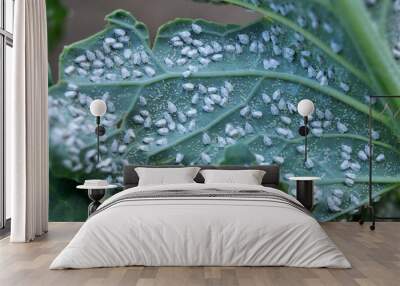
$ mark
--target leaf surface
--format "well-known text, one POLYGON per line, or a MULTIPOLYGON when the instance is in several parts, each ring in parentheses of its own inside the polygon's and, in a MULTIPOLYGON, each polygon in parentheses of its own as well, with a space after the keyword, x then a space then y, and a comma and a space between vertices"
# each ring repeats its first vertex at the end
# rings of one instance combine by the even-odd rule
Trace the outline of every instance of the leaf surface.
MULTIPOLYGON (((104 30, 84 40, 66 47, 60 59, 60 82, 50 89, 49 99, 51 164, 52 172, 58 176, 81 181, 88 177, 109 176, 110 180, 121 181, 123 164, 218 164, 235 161, 263 164, 282 164, 282 180, 293 189, 293 184, 287 179, 292 175, 314 175, 322 177, 317 194, 318 203, 314 213, 320 220, 328 220, 350 213, 366 199, 368 166, 364 156, 357 154, 364 151, 367 140, 368 107, 364 97, 374 93, 361 74, 360 62, 345 34, 338 32, 330 34, 322 28, 315 32, 326 43, 332 37, 344 46, 338 54, 326 52, 325 46, 289 26, 274 21, 262 20, 247 26, 223 25, 202 20, 176 19, 161 27, 151 49, 146 27, 126 11, 118 10, 106 17, 108 23, 104 30), (317 108, 310 123, 312 128, 309 140, 309 161, 304 166, 302 150, 303 138, 296 133, 303 119, 296 112, 297 101, 305 98, 311 99, 317 108), (95 118, 89 114, 90 101, 101 97, 107 102, 108 110, 101 123, 108 128, 101 145, 101 162, 96 164, 95 118), (246 150, 247 158, 231 156, 233 150, 246 150)), ((384 154, 385 160, 376 165, 375 175, 381 178, 375 188, 377 194, 387 191, 399 183, 399 152, 393 147, 397 142, 392 130, 391 117, 385 112, 380 112, 382 104, 376 104, 373 114, 377 145, 374 156, 384 154)), ((322 8, 319 4, 303 7, 304 11, 322 8)))

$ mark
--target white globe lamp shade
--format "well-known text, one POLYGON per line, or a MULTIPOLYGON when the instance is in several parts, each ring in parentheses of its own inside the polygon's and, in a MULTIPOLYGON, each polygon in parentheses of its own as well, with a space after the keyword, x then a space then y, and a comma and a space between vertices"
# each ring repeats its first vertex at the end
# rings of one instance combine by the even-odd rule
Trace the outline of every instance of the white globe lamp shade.
POLYGON ((98 116, 102 116, 106 113, 107 109, 106 103, 102 100, 98 99, 95 100, 94 99, 90 105, 90 110, 93 115, 97 117, 98 116))
POLYGON ((297 108, 298 112, 301 116, 306 117, 310 115, 314 112, 314 105, 312 101, 308 99, 302 99, 298 104, 297 108))

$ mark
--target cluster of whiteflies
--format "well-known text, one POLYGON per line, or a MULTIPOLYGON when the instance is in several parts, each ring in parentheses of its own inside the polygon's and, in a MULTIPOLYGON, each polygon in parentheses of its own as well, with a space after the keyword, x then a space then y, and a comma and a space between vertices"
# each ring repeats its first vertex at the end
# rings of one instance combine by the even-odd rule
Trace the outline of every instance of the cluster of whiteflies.
POLYGON ((88 79, 93 82, 99 82, 103 80, 110 81, 132 79, 146 77, 155 77, 157 68, 155 64, 144 46, 140 45, 133 48, 131 44, 132 40, 126 30, 117 28, 113 30, 112 34, 104 37, 102 45, 93 50, 87 49, 80 55, 71 60, 70 64, 64 69, 64 73, 68 76, 72 76, 77 75, 88 79))

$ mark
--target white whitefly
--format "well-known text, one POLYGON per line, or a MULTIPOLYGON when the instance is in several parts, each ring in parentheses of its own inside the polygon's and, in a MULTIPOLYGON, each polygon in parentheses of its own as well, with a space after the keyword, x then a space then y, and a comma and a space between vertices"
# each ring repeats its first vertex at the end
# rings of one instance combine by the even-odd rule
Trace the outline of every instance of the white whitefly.
POLYGON ((189 46, 185 46, 185 47, 181 49, 181 54, 183 55, 187 55, 188 53, 191 49, 191 47, 189 46))
POLYGON ((323 129, 319 128, 312 128, 311 131, 312 134, 317 137, 321 137, 323 133, 323 129))
POLYGON ((124 44, 122 43, 115 43, 111 45, 113 48, 113 49, 118 50, 123 49, 124 48, 124 44))
POLYGON ((223 59, 223 55, 221 54, 216 54, 212 55, 211 59, 214 61, 221 61, 223 59))
POLYGON ((104 61, 106 66, 108 67, 106 68, 112 68, 114 67, 114 63, 112 59, 108 57, 106 57, 104 61))
POLYGON ((141 109, 143 110, 139 110, 141 111, 139 112, 141 116, 146 117, 150 116, 150 114, 148 110, 147 110, 141 109))
POLYGON ((330 43, 330 46, 333 52, 338 54, 339 53, 343 50, 343 46, 335 41, 332 40, 330 43))
POLYGON ((67 66, 64 70, 64 73, 68 75, 72 74, 75 70, 75 67, 73 65, 69 65, 71 66, 67 66))
POLYGON ((143 117, 139 115, 135 115, 133 118, 134 122, 137 124, 143 124, 144 122, 144 121, 143 117))
POLYGON ((284 162, 284 158, 280 156, 273 156, 273 161, 278 164, 283 164, 284 162))
POLYGON ((271 101, 271 100, 270 96, 265 93, 262 93, 262 99, 265 104, 269 104, 271 101))
POLYGON ((176 125, 175 121, 169 121, 168 124, 168 129, 172 131, 176 129, 176 125))
POLYGON ((143 143, 145 144, 149 144, 153 143, 155 139, 153 138, 155 137, 144 137, 142 140, 143 143))
POLYGON ((303 68, 308 68, 309 64, 307 60, 303 57, 300 58, 300 63, 303 68))
POLYGON ((127 150, 127 146, 125 145, 120 145, 118 149, 118 151, 121 155, 122 154, 127 150))
POLYGON ((275 128, 276 133, 283 136, 287 136, 289 134, 289 130, 285 128, 284 128, 279 127, 275 128))
POLYGON ((180 123, 177 124, 177 129, 179 133, 184 134, 188 131, 187 130, 185 126, 184 126, 180 123))
POLYGON ((122 67, 121 70, 121 76, 124 80, 125 79, 129 78, 131 74, 130 73, 128 69, 124 67, 122 67))
POLYGON ((123 54, 124 58, 126 59, 130 59, 132 55, 132 50, 130 49, 124 49, 123 54))
POLYGON ((287 125, 290 125, 291 123, 291 119, 289 117, 285 116, 281 116, 280 118, 283 123, 287 125))
POLYGON ((277 101, 281 99, 281 91, 282 90, 278 89, 274 91, 272 95, 272 99, 275 101, 277 101))
POLYGON ((273 142, 272 144, 272 140, 269 136, 265 135, 263 137, 263 144, 266 146, 272 146, 273 142))
POLYGON ((348 92, 350 89, 349 85, 347 83, 341 82, 340 81, 340 85, 339 83, 341 89, 345 92, 348 92))
POLYGON ((193 83, 184 83, 183 85, 182 83, 182 88, 187 91, 191 91, 194 90, 194 86, 195 87, 193 83))
POLYGON ((337 129, 339 133, 346 133, 348 130, 347 126, 344 124, 340 122, 337 122, 337 129))
POLYGON ((168 143, 168 139, 165 137, 161 137, 163 138, 160 138, 155 141, 156 145, 161 146, 167 145, 168 143))
POLYGON ((305 162, 305 164, 304 162, 306 168, 308 169, 312 169, 314 166, 314 161, 313 163, 312 159, 308 158, 305 162))
POLYGON ((364 151, 365 150, 360 150, 357 154, 358 158, 363 161, 364 161, 368 160, 368 156, 367 155, 364 151))
POLYGON ((150 59, 148 55, 145 51, 141 51, 140 54, 141 62, 145 64, 149 63, 150 59))
POLYGON ((311 66, 308 66, 307 71, 307 75, 309 78, 313 78, 315 77, 317 73, 315 69, 311 66))
POLYGON ((350 160, 351 158, 350 154, 349 154, 345 152, 341 152, 340 155, 341 153, 341 158, 345 160, 350 160))
POLYGON ((327 204, 330 211, 334 212, 338 212, 342 210, 340 206, 342 202, 341 199, 334 196, 328 196, 326 202, 327 200, 327 204))
POLYGON ((249 51, 255 53, 259 52, 258 51, 258 46, 257 41, 252 41, 252 42, 249 47, 249 51))
POLYGON ((104 53, 97 49, 95 51, 95 55, 97 59, 102 60, 106 59, 105 58, 104 53))
POLYGON ((374 130, 372 130, 371 135, 372 139, 375 140, 379 140, 380 136, 380 133, 378 131, 374 130))
POLYGON ((117 28, 112 31, 116 34, 114 35, 120 36, 124 36, 126 35, 126 31, 120 28, 117 28))
POLYGON ((382 154, 380 154, 376 157, 376 161, 379 162, 381 162, 385 160, 385 155, 381 153, 382 154))
POLYGON ((157 133, 162 136, 164 136, 168 134, 169 133, 169 129, 164 127, 162 128, 157 129, 157 133))
POLYGON ((132 57, 131 55, 132 61, 132 63, 135 65, 141 65, 142 63, 141 56, 140 58, 140 53, 136 52, 137 53, 133 53, 132 57))
POLYGON ((280 113, 278 108, 275 104, 271 104, 270 108, 271 112, 271 114, 275 116, 279 115, 279 113, 280 113))
POLYGON ((344 144, 342 144, 341 147, 342 151, 346 152, 346 153, 350 154, 352 153, 352 149, 351 146, 344 144))
POLYGON ((126 145, 127 144, 131 143, 134 138, 135 138, 135 134, 133 129, 127 129, 125 132, 123 139, 123 141, 126 145))
POLYGON ((304 154, 305 152, 305 146, 303 145, 300 145, 296 146, 296 151, 301 154, 304 154))
POLYGON ((221 45, 217 42, 215 41, 213 41, 212 40, 211 45, 214 51, 214 53, 218 53, 223 51, 223 49, 221 45))
POLYGON ((207 66, 211 61, 210 59, 201 57, 197 60, 201 63, 199 64, 201 64, 205 66, 207 66))
POLYGON ((170 67, 174 66, 174 62, 169 58, 168 57, 164 58, 164 63, 169 67, 170 67))
POLYGON ((248 106, 243 107, 240 111, 240 115, 244 117, 246 117, 250 112, 250 107, 248 106))
POLYGON ((263 66, 265 70, 267 70, 276 69, 280 64, 280 62, 272 58, 268 59, 264 59, 263 62, 263 66))
POLYGON ((254 133, 254 127, 248 122, 246 122, 245 125, 244 129, 247 135, 248 134, 254 133))
POLYGON ((276 56, 280 56, 282 53, 282 49, 277 45, 273 45, 273 54, 276 56))
POLYGON ((235 52, 236 50, 234 45, 230 44, 224 46, 224 50, 227 52, 235 52))
POLYGON ((238 55, 243 53, 243 49, 241 45, 237 43, 235 45, 235 51, 237 55, 238 53, 238 55))
POLYGON ((151 117, 147 117, 144 121, 143 126, 148 129, 149 128, 152 126, 152 121, 151 117))
POLYGON ((279 110, 286 110, 287 106, 286 108, 286 101, 282 98, 281 98, 278 103, 278 106, 279 110))
POLYGON ((209 164, 211 163, 211 159, 210 154, 209 156, 206 152, 202 152, 200 155, 201 159, 205 164, 209 164))
POLYGON ((220 95, 213 93, 215 94, 210 94, 210 96, 211 100, 215 103, 220 103, 222 98, 221 97, 220 95))
POLYGON ((145 97, 141 96, 139 96, 139 105, 142 106, 146 106, 147 105, 147 101, 145 97))
POLYGON ((184 158, 184 154, 180 153, 177 153, 175 158, 175 162, 179 164, 180 163, 182 162, 184 158))
POLYGON ((217 139, 217 144, 219 148, 224 148, 226 144, 226 140, 221 136, 218 136, 217 139))
POLYGON ((205 44, 201 41, 196 39, 194 41, 193 39, 192 45, 196 47, 200 47, 204 45, 205 44))
POLYGON ((116 54, 113 58, 114 63, 118 66, 119 66, 123 65, 124 61, 118 56, 116 54))
POLYGON ((202 142, 204 145, 208 145, 211 144, 211 140, 210 136, 206 133, 203 133, 202 138, 202 142))
POLYGON ((265 30, 266 31, 263 31, 261 35, 263 40, 266 42, 269 42, 271 38, 270 39, 270 35, 269 31, 265 30))
POLYGON ((344 182, 345 184, 346 185, 350 187, 354 185, 354 180, 350 178, 345 178, 344 182))
POLYGON ((167 125, 167 120, 163 118, 158 120, 154 123, 155 126, 159 128, 164 127, 167 125))
POLYGON ((311 127, 316 128, 321 128, 322 126, 322 122, 320 121, 312 121, 310 124, 311 127))
POLYGON ((154 76, 156 72, 155 71, 152 67, 148 66, 145 66, 144 69, 145 73, 150 77, 153 77, 154 76))
POLYGON ((182 71, 182 75, 184 78, 188 78, 192 73, 192 71, 188 70, 187 70, 183 72, 182 71))
POLYGON ((331 121, 324 121, 322 125, 322 127, 326 129, 327 128, 331 126, 331 121))
POLYGON ((340 168, 342 170, 346 170, 350 168, 350 162, 347 160, 345 160, 341 163, 340 168))
POLYGON ((254 154, 255 156, 256 162, 260 164, 261 163, 265 161, 265 159, 263 155, 259 154, 254 154))
POLYGON ((257 110, 253 110, 251 113, 251 115, 252 117, 257 119, 262 118, 263 114, 262 111, 257 110))
POLYGON ((186 116, 191 118, 196 116, 197 114, 197 110, 193 108, 191 108, 186 112, 186 116))
POLYGON ((177 112, 177 108, 175 104, 170 101, 168 101, 167 104, 168 112, 172 114, 176 113, 177 112))
POLYGON ((77 92, 73 90, 69 90, 71 91, 66 91, 64 94, 65 97, 69 98, 73 98, 77 96, 77 92))
POLYGON ((78 63, 85 62, 87 59, 85 55, 79 55, 81 56, 77 56, 74 60, 75 63, 78 63))
POLYGON ((196 93, 192 96, 191 101, 191 102, 194 106, 195 105, 198 103, 199 99, 199 95, 200 94, 196 93))
POLYGON ((353 171, 358 172, 361 168, 360 164, 358 162, 354 162, 350 164, 350 167, 353 171))
POLYGON ((249 36, 246 34, 239 34, 238 37, 239 42, 244 45, 250 44, 249 43, 249 36))

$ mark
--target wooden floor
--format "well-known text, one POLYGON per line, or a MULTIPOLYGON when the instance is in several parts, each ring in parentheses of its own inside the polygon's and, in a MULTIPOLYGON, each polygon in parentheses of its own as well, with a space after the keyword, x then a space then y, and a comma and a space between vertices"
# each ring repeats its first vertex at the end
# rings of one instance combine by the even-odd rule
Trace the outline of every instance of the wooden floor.
POLYGON ((81 226, 81 223, 50 223, 50 229, 47 235, 29 244, 10 244, 7 237, 0 241, 0 286, 35 285, 66 285, 70 286, 81 285, 132 285, 143 286, 164 285, 169 286, 192 285, 200 286, 212 285, 241 286, 282 285, 380 285, 385 286, 400 285, 400 223, 389 223, 378 223, 375 233, 368 230, 368 225, 360 226, 356 223, 324 223, 323 227, 344 253, 352 264, 353 268, 348 270, 332 269, 311 269, 280 267, 133 267, 78 270, 48 270, 48 266, 81 226))

